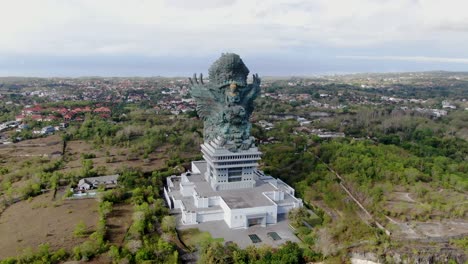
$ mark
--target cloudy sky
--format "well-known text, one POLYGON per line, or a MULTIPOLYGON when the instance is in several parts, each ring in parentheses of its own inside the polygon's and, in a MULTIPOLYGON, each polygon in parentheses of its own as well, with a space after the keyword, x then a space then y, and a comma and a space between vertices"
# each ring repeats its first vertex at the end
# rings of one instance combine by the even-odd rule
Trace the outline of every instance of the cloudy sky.
POLYGON ((205 72, 213 60, 223 52, 235 52, 240 54, 251 71, 266 75, 308 75, 334 73, 443 70, 466 71, 468 67, 468 2, 463 0, 238 0, 18 0, 0 0, 0 76, 87 76, 91 75, 112 76, 185 76, 195 72, 205 72))

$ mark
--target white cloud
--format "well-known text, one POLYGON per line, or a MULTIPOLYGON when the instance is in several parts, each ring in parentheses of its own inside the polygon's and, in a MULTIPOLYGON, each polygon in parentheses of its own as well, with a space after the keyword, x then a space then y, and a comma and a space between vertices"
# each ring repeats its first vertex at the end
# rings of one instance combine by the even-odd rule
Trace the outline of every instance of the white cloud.
POLYGON ((443 1, 433 0, 280 0, 223 0, 219 1, 211 0, 188 1, 176 0, 40 0, 0 0, 1 13, 0 18, 0 53, 29 54, 84 55, 95 54, 192 55, 217 54, 226 50, 247 53, 287 53, 297 48, 306 49, 319 45, 333 47, 371 47, 384 44, 402 45, 412 41, 426 41, 435 47, 442 45, 449 47, 454 43, 463 43, 468 40, 467 34, 459 34, 468 28, 467 2, 452 0, 443 1))

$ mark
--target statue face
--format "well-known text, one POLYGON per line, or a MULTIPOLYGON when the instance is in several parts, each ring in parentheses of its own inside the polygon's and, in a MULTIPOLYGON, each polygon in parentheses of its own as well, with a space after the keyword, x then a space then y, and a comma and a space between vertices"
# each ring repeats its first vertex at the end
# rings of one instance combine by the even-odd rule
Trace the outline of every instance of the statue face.
POLYGON ((237 90, 237 83, 235 82, 233 82, 231 83, 229 89, 230 87, 230 92, 233 93, 238 93, 236 92, 237 90))
MULTIPOLYGON (((237 86, 235 86, 236 88, 234 89, 230 88, 226 90, 226 100, 228 104, 238 104, 240 101, 240 96, 238 91, 237 86)), ((231 85, 232 87, 232 84, 231 85)))

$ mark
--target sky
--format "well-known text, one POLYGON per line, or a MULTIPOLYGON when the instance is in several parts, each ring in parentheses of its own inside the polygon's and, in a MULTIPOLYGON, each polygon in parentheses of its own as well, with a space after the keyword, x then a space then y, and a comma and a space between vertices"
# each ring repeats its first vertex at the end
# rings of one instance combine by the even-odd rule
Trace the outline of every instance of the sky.
POLYGON ((444 70, 451 71, 468 71, 468 1, 462 0, 195 0, 0 0, 0 76, 38 76, 42 77, 63 76, 187 76, 197 72, 206 73, 209 66, 224 52, 234 52, 240 55, 252 73, 256 72, 265 76, 293 76, 365 72, 394 72, 444 70))

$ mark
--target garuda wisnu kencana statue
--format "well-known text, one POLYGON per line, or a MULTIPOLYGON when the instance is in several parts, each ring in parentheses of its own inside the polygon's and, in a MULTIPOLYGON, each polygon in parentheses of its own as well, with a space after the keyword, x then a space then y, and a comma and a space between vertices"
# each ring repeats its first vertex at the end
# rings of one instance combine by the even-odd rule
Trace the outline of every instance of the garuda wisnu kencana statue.
POLYGON ((205 142, 216 139, 223 146, 233 152, 249 149, 254 143, 254 139, 250 135, 251 125, 249 120, 254 108, 253 102, 260 92, 260 79, 257 74, 253 74, 253 83, 247 84, 247 78, 249 71, 239 55, 231 53, 225 53, 216 61, 212 65, 209 69, 209 82, 205 83, 202 74, 198 77, 195 73, 193 77, 189 79, 191 85, 190 90, 191 95, 195 100, 197 104, 197 112, 204 122, 204 138, 205 142))

